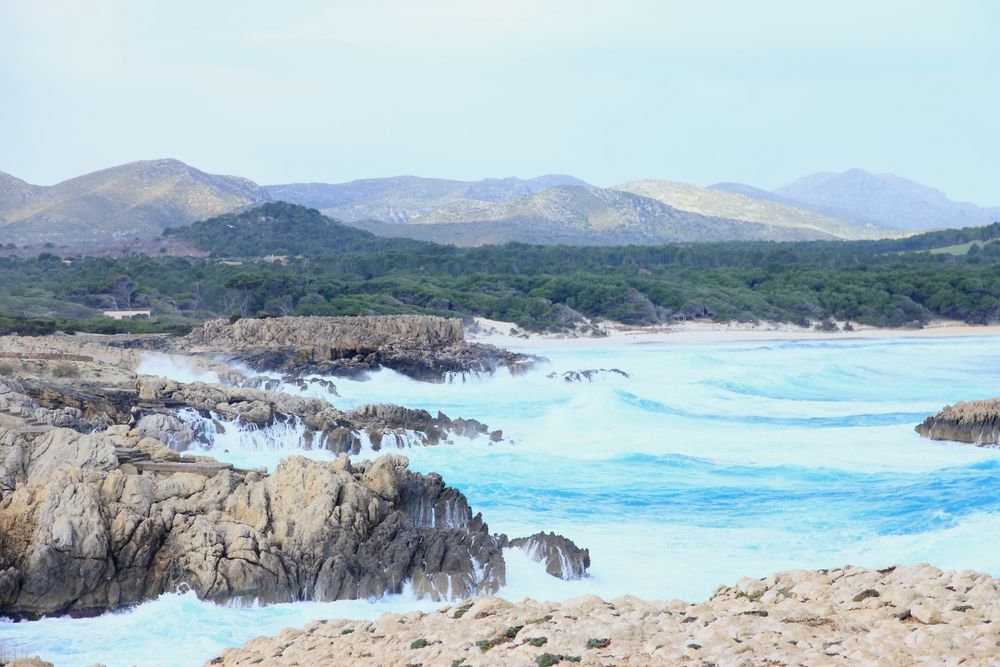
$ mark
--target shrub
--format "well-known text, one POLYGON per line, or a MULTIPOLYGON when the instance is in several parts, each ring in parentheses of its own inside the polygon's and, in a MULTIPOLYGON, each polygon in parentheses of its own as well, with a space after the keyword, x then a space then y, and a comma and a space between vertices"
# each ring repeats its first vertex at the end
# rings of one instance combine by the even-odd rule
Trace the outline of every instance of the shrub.
POLYGON ((53 367, 51 372, 54 377, 65 378, 74 378, 79 377, 79 370, 76 365, 70 362, 59 362, 53 367))

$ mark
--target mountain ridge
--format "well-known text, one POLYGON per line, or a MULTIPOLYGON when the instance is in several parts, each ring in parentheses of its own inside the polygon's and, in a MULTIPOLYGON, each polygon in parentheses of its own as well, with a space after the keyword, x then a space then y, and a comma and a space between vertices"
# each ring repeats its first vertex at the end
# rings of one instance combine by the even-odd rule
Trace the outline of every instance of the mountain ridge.
POLYGON ((482 179, 478 181, 466 181, 405 175, 392 177, 360 179, 344 183, 296 183, 264 186, 270 197, 321 210, 332 217, 348 222, 375 219, 389 222, 404 223, 440 207, 459 200, 501 201, 531 194, 548 187, 567 184, 593 187, 580 179, 566 175, 550 174, 524 179, 514 177, 482 179))
MULTIPOLYGON (((25 243, 62 242, 66 237, 84 242, 135 237, 146 238, 157 235, 164 229, 269 200, 265 191, 252 181, 242 177, 209 174, 175 159, 168 158, 127 163, 72 178, 50 186, 30 186, 30 190, 20 189, 24 194, 18 203, 6 195, 0 203, 0 239, 25 243)), ((5 178, 2 186, 5 193, 11 181, 5 178)))

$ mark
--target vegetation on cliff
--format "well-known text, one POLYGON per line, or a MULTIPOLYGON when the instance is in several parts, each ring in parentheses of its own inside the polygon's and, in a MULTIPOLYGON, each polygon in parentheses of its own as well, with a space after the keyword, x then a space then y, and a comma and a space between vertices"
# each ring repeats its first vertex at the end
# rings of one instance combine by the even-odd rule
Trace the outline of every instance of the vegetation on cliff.
POLYGON ((1000 321, 1000 225, 935 232, 898 240, 800 243, 748 242, 602 247, 504 245, 464 248, 398 239, 381 239, 332 221, 315 211, 287 204, 269 204, 240 214, 225 215, 169 232, 213 253, 207 258, 159 256, 62 258, 50 252, 31 259, 0 258, 0 312, 8 315, 0 326, 5 331, 43 332, 47 329, 118 330, 177 327, 218 316, 332 315, 407 313, 489 317, 536 329, 562 326, 581 315, 640 325, 703 317, 721 320, 806 322, 831 318, 881 326, 919 325, 938 316, 979 324, 1000 321), (95 320, 100 310, 119 307, 152 308, 158 322, 126 324, 95 320), (932 250, 969 244, 964 255, 932 250))

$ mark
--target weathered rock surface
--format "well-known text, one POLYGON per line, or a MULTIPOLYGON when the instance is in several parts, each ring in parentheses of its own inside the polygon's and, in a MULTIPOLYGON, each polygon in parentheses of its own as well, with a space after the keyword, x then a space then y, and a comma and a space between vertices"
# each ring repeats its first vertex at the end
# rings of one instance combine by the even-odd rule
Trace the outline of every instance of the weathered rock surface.
POLYGON ((365 598, 398 591, 410 580, 417 595, 440 599, 448 594, 465 595, 495 592, 504 582, 504 566, 499 543, 478 515, 473 517, 465 498, 434 474, 422 475, 408 471, 406 458, 389 456, 353 465, 345 456, 330 464, 294 457, 285 460, 272 475, 221 470, 212 476, 182 472, 170 474, 137 473, 134 466, 117 464, 110 440, 121 435, 85 435, 62 429, 39 437, 39 442, 19 443, 22 463, 13 488, 0 502, 0 615, 29 617, 65 613, 96 613, 137 602, 186 585, 203 598, 216 601, 263 602, 365 598), (79 453, 93 445, 94 453, 87 457, 79 453), (63 462, 63 452, 76 457, 63 462))
POLYGON ((156 439, 175 451, 181 452, 186 450, 196 439, 196 434, 192 428, 173 415, 157 413, 143 416, 138 420, 134 426, 135 433, 142 437, 156 439))
POLYGON ((441 382, 453 374, 492 372, 503 365, 516 372, 531 364, 532 358, 487 345, 466 342, 461 320, 419 315, 395 315, 360 317, 287 317, 260 319, 242 319, 232 322, 222 319, 205 322, 190 333, 181 343, 185 348, 210 350, 228 354, 258 371, 278 371, 295 375, 316 374, 352 377, 385 367, 419 380, 441 382))
POLYGON ((946 406, 938 414, 928 417, 914 429, 921 435, 936 440, 945 440, 972 443, 981 446, 988 446, 1000 444, 1000 397, 978 401, 962 402, 946 406))
POLYGON ((134 404, 134 393, 120 388, 99 387, 85 382, 56 382, 34 378, 16 380, 0 378, 0 411, 20 416, 37 424, 86 430, 100 430, 112 424, 127 421, 131 418, 131 408, 134 404))
POLYGON ((579 579, 585 577, 590 566, 590 559, 589 550, 578 547, 575 543, 565 537, 551 532, 547 533, 540 532, 531 536, 509 540, 508 546, 521 549, 533 560, 544 563, 548 574, 563 579, 579 579))
POLYGON ((997 624, 1000 620, 1000 581, 972 571, 945 572, 924 564, 879 570, 850 567, 833 570, 783 572, 761 580, 743 579, 734 586, 720 587, 708 601, 693 605, 678 601, 645 601, 629 596, 606 602, 592 595, 558 603, 527 600, 515 604, 493 597, 481 597, 431 613, 385 614, 376 621, 323 620, 276 636, 256 638, 238 649, 228 650, 208 664, 232 667, 257 664, 282 665, 344 664, 364 666, 443 665, 683 665, 997 665, 997 624))

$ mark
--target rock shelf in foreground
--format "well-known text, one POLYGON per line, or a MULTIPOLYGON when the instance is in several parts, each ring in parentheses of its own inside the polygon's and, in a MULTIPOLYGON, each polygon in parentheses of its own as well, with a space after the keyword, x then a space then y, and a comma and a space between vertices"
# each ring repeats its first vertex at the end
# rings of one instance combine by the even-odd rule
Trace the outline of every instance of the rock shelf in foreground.
POLYGON ((926 419, 914 429, 921 435, 936 440, 945 440, 971 443, 980 446, 990 446, 1000 444, 1000 397, 976 401, 960 402, 946 406, 938 413, 926 419))
POLYGON ((273 637, 260 637, 209 662, 213 666, 338 664, 394 666, 571 665, 819 665, 996 665, 1000 651, 1000 582, 983 573, 943 571, 928 565, 910 565, 878 570, 849 567, 832 570, 783 572, 761 580, 742 579, 733 587, 720 587, 710 599, 699 604, 642 600, 628 596, 606 602, 593 595, 557 603, 528 600, 515 604, 493 597, 481 597, 429 613, 385 614, 375 622, 334 620, 317 622, 273 637))

